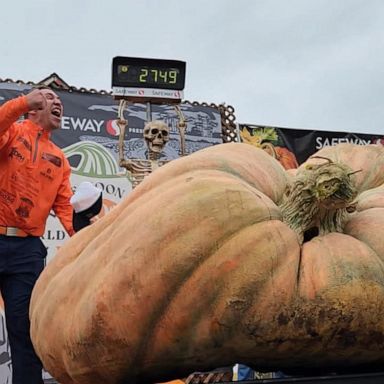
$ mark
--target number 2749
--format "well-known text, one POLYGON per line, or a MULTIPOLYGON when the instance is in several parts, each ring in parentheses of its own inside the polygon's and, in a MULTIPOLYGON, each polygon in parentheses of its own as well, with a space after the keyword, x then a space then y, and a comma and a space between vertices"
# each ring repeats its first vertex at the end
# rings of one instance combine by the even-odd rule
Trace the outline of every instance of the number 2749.
POLYGON ((140 82, 144 83, 148 81, 148 77, 152 78, 155 83, 162 83, 175 84, 177 79, 177 71, 173 70, 167 70, 147 69, 143 68, 140 72, 139 79, 140 82))

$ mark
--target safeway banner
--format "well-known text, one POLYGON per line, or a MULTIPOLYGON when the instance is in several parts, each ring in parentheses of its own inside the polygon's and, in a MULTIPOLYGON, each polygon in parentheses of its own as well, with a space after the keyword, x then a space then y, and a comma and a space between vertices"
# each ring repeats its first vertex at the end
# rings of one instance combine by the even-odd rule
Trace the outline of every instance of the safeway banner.
POLYGON ((325 146, 330 146, 342 143, 351 143, 361 145, 373 144, 384 145, 384 135, 379 135, 358 133, 338 132, 313 130, 284 128, 256 125, 251 125, 239 124, 240 139, 244 142, 265 150, 272 156, 276 158, 286 169, 291 169, 296 168, 313 154, 325 146))

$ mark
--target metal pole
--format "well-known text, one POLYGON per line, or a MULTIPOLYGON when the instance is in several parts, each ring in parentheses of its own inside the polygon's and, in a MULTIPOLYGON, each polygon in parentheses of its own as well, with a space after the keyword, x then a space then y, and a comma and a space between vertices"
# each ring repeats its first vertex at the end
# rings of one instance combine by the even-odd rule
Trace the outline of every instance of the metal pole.
POLYGON ((146 109, 147 115, 147 122, 148 122, 152 121, 152 117, 151 104, 150 102, 147 102, 147 111, 146 109))

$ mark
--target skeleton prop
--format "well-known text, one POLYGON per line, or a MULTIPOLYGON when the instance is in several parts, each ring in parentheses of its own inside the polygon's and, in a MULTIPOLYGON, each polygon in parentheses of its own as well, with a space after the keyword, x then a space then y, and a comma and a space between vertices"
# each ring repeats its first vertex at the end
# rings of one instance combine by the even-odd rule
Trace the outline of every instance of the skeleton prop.
POLYGON ((145 126, 143 133, 145 141, 148 147, 148 159, 124 159, 124 140, 125 130, 128 123, 124 118, 123 113, 126 106, 126 100, 120 100, 117 123, 120 129, 119 142, 119 166, 125 168, 129 173, 132 183, 132 188, 135 188, 144 178, 150 174, 160 166, 161 166, 168 162, 159 160, 160 155, 169 140, 169 129, 167 125, 161 121, 156 120, 148 122, 145 126))
POLYGON ((149 160, 158 160, 159 156, 166 144, 169 140, 169 129, 167 125, 161 121, 157 120, 146 123, 144 128, 143 135, 149 150, 149 160))

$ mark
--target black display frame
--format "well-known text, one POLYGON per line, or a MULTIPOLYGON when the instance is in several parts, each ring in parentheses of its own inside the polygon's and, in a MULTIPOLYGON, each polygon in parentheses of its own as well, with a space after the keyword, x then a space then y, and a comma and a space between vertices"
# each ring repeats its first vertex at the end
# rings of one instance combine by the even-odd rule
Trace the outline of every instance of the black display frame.
POLYGON ((118 56, 113 58, 112 65, 112 87, 133 88, 142 88, 159 89, 181 91, 185 88, 186 62, 178 60, 172 60, 149 58, 128 57, 118 56), (133 67, 137 70, 140 69, 169 71, 176 70, 178 71, 179 77, 175 83, 156 82, 152 81, 141 82, 137 80, 124 80, 119 74, 118 68, 121 66, 133 67))

